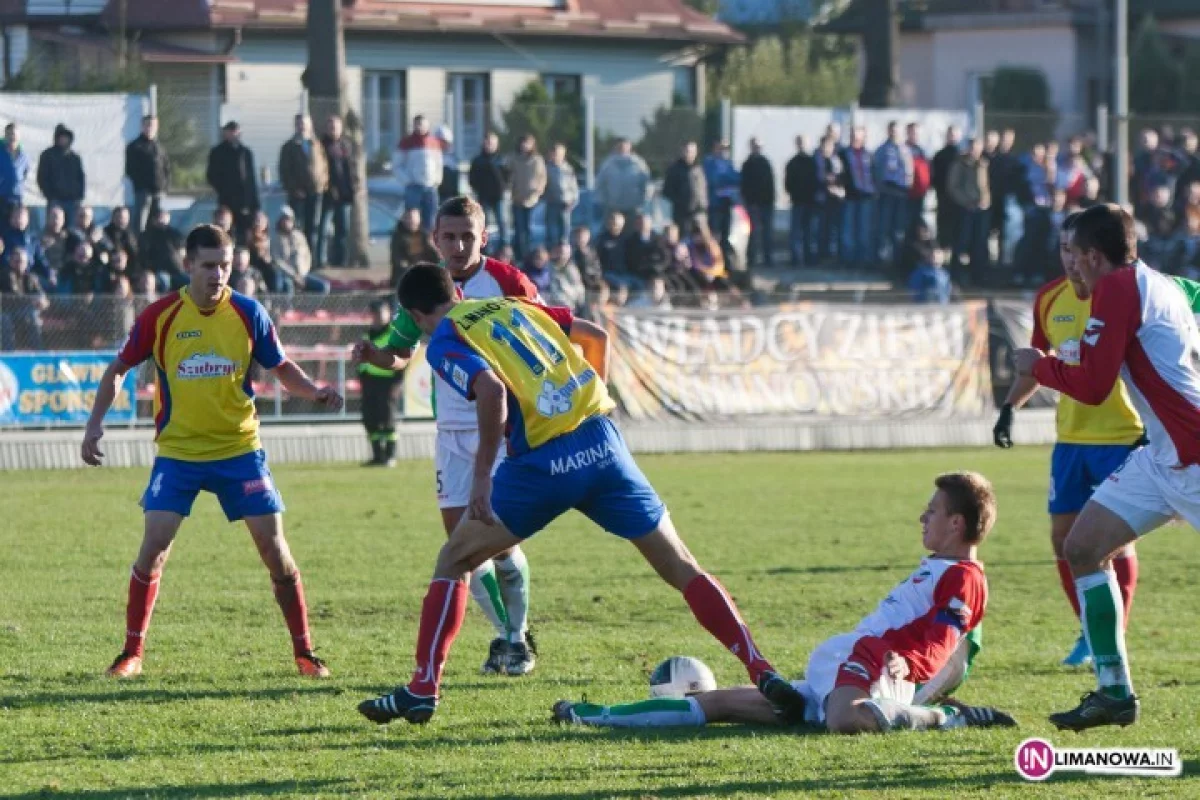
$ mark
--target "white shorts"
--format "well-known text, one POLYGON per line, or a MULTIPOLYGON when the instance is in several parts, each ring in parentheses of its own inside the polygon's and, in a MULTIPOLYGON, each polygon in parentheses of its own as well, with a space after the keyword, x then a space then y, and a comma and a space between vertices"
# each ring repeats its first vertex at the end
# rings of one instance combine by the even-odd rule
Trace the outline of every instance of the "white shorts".
MULTIPOLYGON (((479 444, 478 430, 448 431, 439 430, 436 435, 435 450, 436 490, 439 509, 464 508, 469 505, 474 472, 475 455, 479 444)), ((505 450, 502 444, 493 467, 493 473, 505 457, 505 450)))
MULTIPOLYGON (((849 658, 861 636, 857 633, 835 635, 817 646, 811 653, 803 680, 791 682, 793 686, 805 696, 806 702, 806 722, 820 723, 825 721, 825 702, 834 689, 839 670, 849 658)), ((871 684, 870 697, 891 699, 903 703, 913 703, 916 690, 915 684, 908 681, 891 679, 885 675, 871 684)))
POLYGON ((1163 465, 1154 459, 1150 448, 1142 447, 1136 451, 1095 490, 1092 499, 1124 520, 1136 534, 1140 536, 1162 526, 1178 515, 1196 528, 1200 528, 1200 465, 1177 468, 1163 465))

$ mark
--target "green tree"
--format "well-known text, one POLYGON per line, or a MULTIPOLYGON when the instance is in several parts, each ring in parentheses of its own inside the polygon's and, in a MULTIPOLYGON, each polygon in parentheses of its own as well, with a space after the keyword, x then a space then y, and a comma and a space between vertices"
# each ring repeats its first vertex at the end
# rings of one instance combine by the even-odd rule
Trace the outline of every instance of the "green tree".
POLYGON ((1051 102, 1049 86, 1045 75, 1040 69, 1021 67, 1000 67, 982 83, 982 96, 985 113, 985 127, 990 130, 1012 128, 1016 133, 1019 147, 1024 148, 1035 142, 1044 142, 1053 139, 1058 122, 1058 114, 1051 102))
POLYGON ((709 82, 709 102, 715 106, 722 98, 728 98, 736 104, 749 105, 835 106, 848 104, 855 98, 857 91, 857 66, 851 49, 839 45, 836 39, 807 32, 786 37, 768 36, 757 40, 752 46, 731 52, 709 82))
POLYGON ((690 141, 698 142, 702 152, 705 146, 705 117, 693 109, 659 107, 650 119, 642 121, 643 135, 635 145, 635 151, 645 160, 653 175, 661 178, 669 165, 677 159, 683 146, 690 141))
POLYGON ((1130 61, 1129 92, 1131 111, 1138 113, 1169 113, 1178 111, 1184 84, 1183 62, 1173 55, 1160 33, 1154 17, 1148 14, 1140 24, 1130 46, 1130 61))
POLYGON ((529 133, 535 137, 539 149, 544 150, 554 142, 563 142, 572 156, 583 152, 583 121, 582 100, 574 94, 552 98, 543 83, 533 79, 515 97, 510 108, 502 114, 497 131, 502 152, 511 152, 519 139, 529 133))

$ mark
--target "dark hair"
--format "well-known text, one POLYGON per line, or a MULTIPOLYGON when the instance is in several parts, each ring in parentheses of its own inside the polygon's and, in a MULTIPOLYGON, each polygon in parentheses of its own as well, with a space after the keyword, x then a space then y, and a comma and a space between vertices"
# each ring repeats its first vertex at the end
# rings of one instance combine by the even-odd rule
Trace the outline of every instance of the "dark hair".
POLYGON ((434 227, 434 229, 443 217, 452 217, 469 218, 478 222, 482 228, 487 224, 483 208, 476 200, 464 195, 459 195, 451 198, 442 203, 437 212, 434 227))
POLYGON ((143 123, 154 120, 158 119, 154 114, 147 114, 143 116, 142 121, 143 123))
POLYGON ((964 519, 964 541, 973 544, 981 543, 993 526, 997 517, 996 498, 990 482, 982 475, 978 473, 967 471, 942 474, 934 480, 935 487, 946 496, 947 510, 951 515, 961 515, 964 519))
POLYGON ((400 305, 405 309, 411 311, 415 310, 425 314, 431 313, 434 309, 454 299, 455 295, 455 288, 453 280, 448 271, 438 265, 425 262, 414 265, 406 272, 401 280, 397 290, 397 295, 400 305))
POLYGON ((1074 225, 1074 245, 1081 251, 1098 250, 1112 265, 1121 266, 1137 261, 1137 234, 1133 218, 1117 205, 1110 203, 1094 206, 1080 213, 1074 225))
POLYGON ((227 233, 217 226, 209 224, 201 224, 193 228, 187 236, 185 246, 186 252, 189 257, 194 257, 200 249, 222 249, 232 246, 233 242, 227 233))
POLYGON ((1065 232, 1072 231, 1076 226, 1079 216, 1084 212, 1080 211, 1076 211, 1069 214, 1064 218, 1061 224, 1061 231, 1065 232))

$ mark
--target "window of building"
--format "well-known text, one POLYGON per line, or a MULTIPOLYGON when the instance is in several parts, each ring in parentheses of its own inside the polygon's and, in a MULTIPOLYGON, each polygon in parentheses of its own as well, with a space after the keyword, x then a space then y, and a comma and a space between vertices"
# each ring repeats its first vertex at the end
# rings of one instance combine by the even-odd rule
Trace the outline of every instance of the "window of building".
POLYGON ((578 100, 581 94, 581 80, 579 75, 553 74, 542 75, 542 81, 552 101, 557 102, 572 102, 578 100))
POLYGON ((676 66, 673 70, 674 83, 673 92, 673 106, 687 108, 695 108, 698 104, 696 70, 695 66, 676 66))
POLYGON ((481 149, 484 137, 489 129, 490 82, 488 74, 452 74, 447 77, 453 104, 452 111, 453 115, 452 128, 454 135, 454 156, 460 160, 472 158, 481 149))
POLYGON ((391 152, 397 145, 404 131, 405 107, 405 73, 401 71, 366 71, 363 75, 363 101, 362 105, 365 143, 369 157, 391 152))

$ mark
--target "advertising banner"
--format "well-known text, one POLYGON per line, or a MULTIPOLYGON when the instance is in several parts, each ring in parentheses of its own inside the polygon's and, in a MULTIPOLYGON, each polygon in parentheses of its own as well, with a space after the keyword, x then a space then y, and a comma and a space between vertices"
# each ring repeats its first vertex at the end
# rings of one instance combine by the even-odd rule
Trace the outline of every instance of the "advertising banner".
MULTIPOLYGON (((62 424, 82 424, 87 421, 102 377, 107 367, 116 355, 115 351, 0 353, 0 425, 35 426, 62 424)), ((129 373, 106 418, 106 422, 129 422, 135 419, 135 375, 129 373)))
POLYGON ((616 309, 606 312, 605 322, 615 343, 610 382, 625 412, 633 419, 683 418, 699 419, 756 415, 806 415, 835 417, 980 416, 993 410, 988 360, 988 326, 986 305, 973 302, 953 305, 842 305, 811 303, 740 310, 702 311, 671 311, 616 309))

